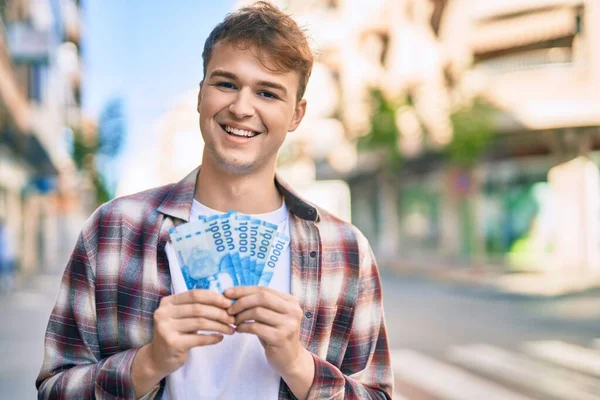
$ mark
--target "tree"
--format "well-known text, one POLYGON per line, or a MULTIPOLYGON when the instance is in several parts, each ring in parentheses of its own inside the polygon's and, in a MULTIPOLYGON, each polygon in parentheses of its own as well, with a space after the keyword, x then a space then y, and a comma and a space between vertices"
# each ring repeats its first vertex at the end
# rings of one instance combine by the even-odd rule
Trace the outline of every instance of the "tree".
POLYGON ((77 168, 88 173, 92 181, 95 191, 96 203, 99 205, 111 199, 115 194, 115 186, 114 173, 117 167, 114 160, 120 153, 126 135, 125 120, 125 115, 123 111, 123 102, 119 99, 113 99, 107 103, 100 116, 98 126, 95 130, 87 135, 80 129, 73 129, 72 156, 77 168))
POLYGON ((120 165, 116 162, 123 146, 126 134, 125 115, 123 108, 123 103, 121 99, 116 98, 109 101, 103 110, 100 116, 98 126, 96 163, 97 169, 101 172, 109 197, 114 197, 116 190, 117 177, 120 165))
POLYGON ((493 118, 494 112, 493 108, 479 98, 475 98, 470 106, 460 108, 450 115, 453 132, 452 141, 442 150, 451 167, 447 169, 449 182, 451 182, 449 193, 455 208, 454 213, 459 216, 460 223, 459 228, 461 240, 461 251, 464 261, 472 261, 473 254, 481 253, 484 249, 483 242, 476 232, 476 223, 474 194, 480 192, 480 183, 473 173, 474 167, 483 157, 492 144, 494 131, 493 118))
POLYGON ((450 115, 453 131, 453 137, 449 144, 445 147, 444 152, 448 160, 455 166, 465 169, 470 169, 478 162, 489 148, 492 142, 493 136, 493 109, 486 103, 476 97, 471 107, 463 107, 454 112, 450 115))
POLYGON ((401 104, 398 104, 385 98, 381 90, 377 89, 371 90, 372 112, 370 120, 370 130, 368 134, 358 139, 357 145, 359 150, 364 150, 383 151, 386 157, 384 167, 396 168, 400 166, 403 159, 397 145, 399 134, 398 128, 396 124, 396 111, 401 104))

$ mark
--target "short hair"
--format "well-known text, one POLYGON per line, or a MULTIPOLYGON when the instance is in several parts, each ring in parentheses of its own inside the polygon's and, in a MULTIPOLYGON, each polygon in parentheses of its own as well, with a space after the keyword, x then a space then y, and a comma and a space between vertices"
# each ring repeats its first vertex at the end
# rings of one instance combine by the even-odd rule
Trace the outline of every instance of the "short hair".
POLYGON ((275 72, 281 72, 296 71, 299 76, 299 85, 297 95, 298 102, 303 96, 312 70, 313 56, 305 33, 291 17, 267 1, 259 1, 253 4, 226 15, 223 21, 214 28, 206 40, 202 56, 205 75, 215 45, 220 42, 232 44, 242 50, 257 50, 256 56, 264 67, 275 72), (269 64, 265 58, 265 53, 269 58, 269 64))

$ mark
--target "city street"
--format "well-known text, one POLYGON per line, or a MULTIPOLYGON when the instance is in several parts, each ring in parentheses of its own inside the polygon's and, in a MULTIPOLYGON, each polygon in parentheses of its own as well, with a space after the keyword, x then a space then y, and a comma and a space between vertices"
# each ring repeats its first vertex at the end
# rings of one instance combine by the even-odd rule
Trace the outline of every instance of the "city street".
MULTIPOLYGON (((382 278, 384 287, 385 307, 397 383, 396 398, 423 399, 578 399, 600 399, 600 351, 593 349, 600 334, 600 291, 553 299, 529 298, 492 292, 481 287, 434 281, 415 277, 400 277, 384 274, 382 278)), ((35 399, 34 381, 42 361, 43 334, 59 282, 59 276, 43 275, 29 281, 16 293, 1 298, 0 309, 0 399, 35 399)))
POLYGON ((487 288, 432 281, 420 278, 403 278, 383 275, 382 279, 384 287, 385 305, 397 387, 395 398, 476 400, 483 399, 600 399, 600 350, 600 342, 596 338, 600 336, 600 290, 552 299, 511 295, 495 292, 487 288))
POLYGON ((35 381, 43 359, 43 342, 44 334, 50 313, 53 306, 60 281, 60 275, 40 275, 23 284, 21 289, 10 295, 0 295, 0 359, 0 400, 36 399, 35 381))
MULTIPOLYGON (((350 285, 327 270, 345 270, 371 257, 352 241, 358 233, 335 220, 352 222, 380 262, 387 333, 395 384, 393 398, 403 400, 600 400, 600 0, 361 0, 307 1, 303 0, 153 1, 4 0, 0 2, 0 279, 0 304, 0 400, 37 399, 35 381, 44 359, 44 334, 59 289, 62 270, 79 236, 81 257, 97 260, 98 308, 107 315, 99 331, 120 335, 118 342, 99 340, 103 350, 141 345, 136 322, 157 282, 152 272, 133 270, 163 250, 163 228, 177 224, 170 237, 183 267, 181 287, 222 287, 229 282, 268 282, 288 251, 312 265, 322 260, 318 288, 350 285), (118 300, 129 307, 115 315, 100 294, 110 290, 115 262, 120 262, 118 300), (251 269, 245 261, 257 237, 261 240, 251 269), (132 290, 129 280, 143 276, 144 290, 132 290), (8 293, 14 270, 20 277, 14 291, 8 293), (294 229, 294 218, 305 230, 294 229)), ((345 333, 373 349, 380 340, 363 332, 369 316, 380 315, 380 310, 362 306, 352 291, 343 290, 343 308, 356 307, 357 317, 338 330, 346 312, 301 310, 323 333, 314 335, 329 356, 353 365, 353 342, 346 348, 335 335, 345 333)), ((214 380, 255 382, 247 376, 241 380, 217 350, 214 380)), ((90 322, 81 317, 70 328, 85 337, 90 322)), ((353 376, 377 383, 391 376, 372 376, 364 369, 353 376)), ((264 397, 263 387, 253 393, 243 387, 241 397, 264 397)), ((98 381, 112 383, 111 373, 97 375, 98 381)))

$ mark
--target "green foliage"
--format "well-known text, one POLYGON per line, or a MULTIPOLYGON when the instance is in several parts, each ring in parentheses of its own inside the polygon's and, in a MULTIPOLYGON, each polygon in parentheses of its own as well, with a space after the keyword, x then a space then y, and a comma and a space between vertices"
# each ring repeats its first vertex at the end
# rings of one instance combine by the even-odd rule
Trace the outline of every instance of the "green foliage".
POLYGON ((0 0, 0 18, 4 21, 2 22, 6 23, 5 19, 6 15, 6 9, 8 4, 8 0, 0 0))
MULTIPOLYGON (((470 168, 479 161, 492 144, 493 134, 493 108, 477 98, 471 107, 459 109, 450 116, 453 129, 453 140, 444 148, 444 153, 452 164, 465 168, 470 168)), ((365 150, 385 150, 387 166, 392 168, 401 166, 403 159, 397 145, 399 134, 395 119, 397 109, 404 104, 411 104, 410 96, 403 102, 393 102, 386 99, 380 90, 371 90, 371 98, 373 105, 370 130, 368 134, 358 140, 358 148, 365 150)))
POLYGON ((82 131, 78 129, 73 130, 72 157, 74 162, 78 170, 87 172, 91 178, 95 192, 96 204, 100 205, 111 199, 110 191, 103 177, 99 172, 94 161, 95 157, 98 152, 99 146, 97 142, 91 143, 87 143, 86 139, 82 131))
POLYGON ((71 154, 74 161, 78 170, 82 170, 85 165, 85 161, 89 154, 93 154, 94 152, 93 146, 88 145, 85 140, 83 133, 80 129, 73 130, 72 154, 71 154))
POLYGON ((480 100, 476 100, 472 107, 461 109, 453 113, 450 117, 453 129, 453 136, 452 140, 446 147, 444 151, 450 162, 458 166, 467 168, 471 167, 479 161, 491 145, 493 137, 493 124, 492 122, 493 110, 490 106, 480 100))
POLYGON ((72 147, 72 157, 78 169, 87 172, 91 178, 95 191, 96 203, 100 205, 111 199, 114 195, 112 186, 105 177, 107 171, 111 168, 111 164, 122 148, 126 131, 123 104, 120 99, 114 99, 107 103, 100 116, 97 132, 86 138, 80 129, 73 130, 72 147))
POLYGON ((386 99, 380 90, 374 88, 371 92, 371 98, 373 105, 373 110, 370 121, 371 125, 369 133, 363 137, 359 138, 357 145, 359 150, 385 150, 387 165, 392 168, 401 166, 402 160, 402 156, 398 149, 397 143, 399 135, 398 129, 395 121, 396 111, 401 104, 396 104, 386 99))
POLYGON ((99 205, 103 204, 110 200, 113 196, 111 194, 103 176, 95 170, 92 175, 92 182, 95 189, 96 199, 96 204, 99 205))

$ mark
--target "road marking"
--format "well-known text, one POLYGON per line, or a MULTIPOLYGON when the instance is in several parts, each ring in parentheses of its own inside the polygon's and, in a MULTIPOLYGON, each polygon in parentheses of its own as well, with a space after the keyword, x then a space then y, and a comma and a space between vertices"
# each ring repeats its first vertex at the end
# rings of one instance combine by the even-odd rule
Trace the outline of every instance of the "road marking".
POLYGON ((591 400, 598 399, 600 394, 600 382, 590 377, 538 362, 517 354, 487 344, 477 344, 464 346, 456 346, 449 349, 448 354, 450 359, 476 371, 481 371, 492 376, 517 384, 522 387, 531 389, 541 394, 555 398, 570 400, 591 400))
POLYGON ((525 343, 523 347, 526 352, 536 357, 541 358, 559 365, 583 372, 590 375, 600 377, 600 352, 595 350, 570 344, 562 341, 538 341, 525 343))
POLYGON ((447 400, 471 400, 475 399, 498 400, 525 400, 530 398, 518 394, 477 376, 473 375, 453 366, 438 361, 434 359, 409 349, 391 351, 393 369, 397 379, 402 379, 417 386, 423 390, 447 400))

